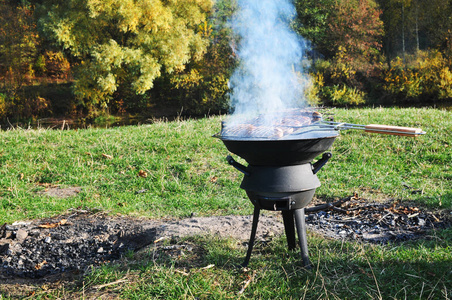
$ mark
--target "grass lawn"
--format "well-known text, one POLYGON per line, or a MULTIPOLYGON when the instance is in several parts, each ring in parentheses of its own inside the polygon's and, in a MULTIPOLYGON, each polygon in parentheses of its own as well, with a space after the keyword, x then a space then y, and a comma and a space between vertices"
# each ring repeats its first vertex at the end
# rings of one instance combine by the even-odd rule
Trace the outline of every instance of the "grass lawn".
MULTIPOLYGON (((150 125, 66 131, 56 130, 13 130, 0 132, 0 224, 57 215, 71 208, 85 208, 150 218, 182 218, 194 214, 200 216, 239 214, 251 214, 252 206, 239 186, 243 175, 226 163, 227 150, 220 141, 210 136, 219 131, 222 117, 211 117, 198 120, 159 122, 150 125), (64 199, 48 197, 41 192, 53 186, 82 188, 76 196, 64 199)), ((233 267, 243 259, 244 247, 236 241, 202 236, 179 241, 196 245, 196 251, 185 257, 154 256, 157 248, 126 256, 120 262, 95 269, 79 282, 57 289, 46 290, 36 286, 35 299, 76 298, 108 294, 131 299, 232 299, 240 298, 273 299, 375 299, 450 299, 452 291, 452 230, 434 231, 429 239, 390 245, 370 245, 329 240, 310 232, 308 239, 309 248, 315 267, 313 271, 305 271, 300 266, 298 252, 287 253, 284 237, 275 237, 270 244, 257 246, 249 270, 241 270, 233 267)), ((452 210, 452 112, 433 109, 414 109, 378 108, 374 109, 333 109, 329 111, 337 121, 362 124, 383 124, 423 128, 428 134, 417 138, 372 134, 356 130, 342 131, 331 149, 333 156, 325 167, 317 174, 322 184, 315 196, 322 201, 330 201, 357 193, 365 199, 411 201, 430 209, 452 210)))

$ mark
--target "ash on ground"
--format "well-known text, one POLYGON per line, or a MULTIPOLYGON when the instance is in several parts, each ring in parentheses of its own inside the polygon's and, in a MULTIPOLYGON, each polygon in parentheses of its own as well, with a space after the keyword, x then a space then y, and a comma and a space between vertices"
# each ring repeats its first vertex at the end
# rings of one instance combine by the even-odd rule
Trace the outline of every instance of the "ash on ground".
MULTIPOLYGON (((152 244, 156 241, 164 239, 171 239, 193 235, 217 235, 221 237, 230 237, 245 241, 249 236, 252 220, 252 216, 224 216, 192 218, 180 220, 159 220, 137 219, 121 216, 109 216, 104 213, 96 213, 85 211, 77 211, 70 214, 49 219, 26 222, 16 222, 10 225, 6 224, 0 227, 0 279, 18 277, 35 279, 68 271, 77 272, 82 274, 92 266, 100 265, 114 261, 129 251, 135 251, 152 244)), ((276 216, 262 216, 260 222, 261 226, 257 233, 258 237, 272 236, 283 233, 283 226, 276 216)))
MULTIPOLYGON (((70 214, 43 220, 5 224, 0 227, 0 279, 15 278, 43 278, 50 275, 60 274, 69 271, 82 274, 91 267, 111 262, 118 259, 128 251, 135 251, 150 245, 156 245, 156 241, 167 238, 177 242, 177 238, 194 235, 216 235, 222 238, 229 237, 246 242, 251 232, 252 216, 228 216, 196 217, 179 220, 159 220, 137 219, 121 216, 109 216, 104 213, 97 213, 86 211, 74 211, 70 214)), ((427 238, 432 230, 451 226, 452 222, 450 216, 445 213, 425 211, 415 207, 399 205, 394 203, 369 203, 356 199, 345 203, 339 208, 329 211, 317 211, 306 216, 307 229, 332 238, 377 243, 395 242, 422 237, 427 238)), ((264 241, 285 233, 280 213, 261 211, 256 240, 264 241)))
POLYGON ((317 232, 329 237, 337 239, 356 240, 366 242, 383 244, 390 242, 400 242, 428 236, 434 229, 443 229, 452 226, 452 217, 451 213, 437 211, 437 212, 423 210, 413 205, 401 204, 396 202, 378 203, 370 203, 361 199, 356 199, 347 202, 339 208, 335 208, 331 210, 312 213, 306 216, 306 222, 310 230, 317 232))

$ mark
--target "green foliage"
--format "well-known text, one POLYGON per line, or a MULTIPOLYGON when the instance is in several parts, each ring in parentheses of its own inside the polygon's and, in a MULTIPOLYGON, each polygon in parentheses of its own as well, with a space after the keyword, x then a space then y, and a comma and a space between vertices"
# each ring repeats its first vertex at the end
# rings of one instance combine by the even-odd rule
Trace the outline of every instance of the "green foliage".
POLYGON ((325 55, 331 55, 328 45, 330 44, 328 35, 329 27, 329 19, 331 14, 334 13, 332 9, 334 2, 333 0, 308 0, 304 1, 295 1, 295 5, 297 13, 295 24, 293 24, 295 30, 303 37, 311 41, 315 50, 325 55))
POLYGON ((325 105, 346 106, 353 106, 365 104, 367 99, 366 92, 358 88, 362 86, 357 75, 357 71, 351 63, 346 58, 346 51, 340 46, 338 54, 333 60, 317 60, 314 66, 314 91, 317 91, 318 98, 318 102, 325 105))
POLYGON ((226 112, 228 108, 228 91, 229 93, 228 80, 237 64, 232 50, 231 43, 233 43, 233 34, 227 23, 237 8, 237 3, 232 0, 221 0, 216 2, 210 15, 208 20, 198 26, 198 31, 210 41, 206 53, 202 59, 198 61, 191 62, 186 69, 171 76, 172 89, 178 101, 185 111, 192 114, 198 114, 226 112))
POLYGON ((75 74, 74 94, 84 103, 95 107, 106 108, 108 102, 116 91, 123 91, 122 85, 130 85, 130 89, 137 94, 143 94, 152 88, 155 80, 164 73, 169 74, 183 70, 188 62, 200 59, 205 52, 207 41, 198 31, 197 26, 203 22, 211 8, 211 2, 198 0, 168 1, 158 1, 132 0, 122 1, 74 0, 70 1, 44 0, 39 9, 41 13, 40 25, 44 33, 69 52, 78 63, 75 74))
MULTIPOLYGON (((27 119, 80 112, 93 119, 103 114, 152 114, 156 108, 173 114, 182 110, 188 114, 201 114, 223 112, 228 109, 228 79, 238 62, 233 49, 236 41, 227 22, 237 8, 237 0, 217 0, 214 5, 209 1, 193 0, 171 1, 156 0, 120 1, 81 0, 59 1, 55 0, 13 1, 0 0, 0 91, 2 98, 0 118, 23 118, 27 119), (67 91, 67 84, 72 84, 73 95, 67 91), (66 83, 62 90, 57 83, 66 83)), ((312 42, 312 57, 316 59, 310 81, 304 77, 303 83, 307 85, 306 96, 311 104, 357 105, 365 99, 372 104, 420 101, 444 101, 452 98, 452 14, 450 0, 433 0, 429 2, 418 0, 403 1, 397 0, 309 0, 295 2, 298 17, 292 25, 295 31, 312 42)))
POLYGON ((33 67, 36 73, 36 74, 41 76, 45 74, 47 70, 46 68, 45 57, 44 55, 39 55, 36 60, 33 67))
MULTIPOLYGON (((381 45, 381 38, 383 34, 383 25, 379 17, 381 13, 376 3, 372 0, 343 0, 330 3, 328 11, 323 3, 324 11, 319 15, 327 19, 321 32, 325 32, 324 47, 324 53, 328 54, 329 58, 316 60, 312 71, 314 80, 308 99, 314 99, 314 102, 330 105, 358 105, 366 103, 368 91, 372 89, 372 83, 377 70, 381 45), (315 93, 318 95, 316 100, 315 93)), ((306 12, 310 12, 313 8, 312 2, 306 12)), ((299 7, 305 5, 300 3, 299 7)), ((319 14, 319 10, 314 10, 319 14)))
POLYGON ((12 121, 16 121, 31 120, 38 116, 42 117, 51 116, 52 112, 51 103, 49 100, 37 95, 30 97, 25 97, 24 94, 20 94, 13 97, 4 97, 7 98, 3 102, 3 113, 0 117, 7 118, 12 121))
POLYGON ((3 119, 7 114, 7 98, 5 94, 0 93, 0 119, 3 119))
POLYGON ((432 0, 430 1, 416 0, 403 1, 399 0, 378 0, 383 11, 382 20, 384 21, 385 33, 384 43, 385 43, 384 51, 389 60, 399 56, 405 56, 420 50, 436 49, 444 53, 450 53, 452 49, 451 39, 452 35, 452 7, 449 0, 432 0))

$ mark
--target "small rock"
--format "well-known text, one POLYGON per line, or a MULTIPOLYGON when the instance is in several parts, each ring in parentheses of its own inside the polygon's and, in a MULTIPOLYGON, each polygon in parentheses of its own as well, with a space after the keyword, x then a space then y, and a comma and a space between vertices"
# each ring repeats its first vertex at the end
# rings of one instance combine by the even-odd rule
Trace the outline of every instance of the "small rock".
POLYGON ((33 222, 29 221, 17 221, 13 223, 12 222, 12 226, 28 226, 33 222))
POLYGON ((40 230, 34 229, 32 231, 31 229, 28 233, 29 236, 34 237, 38 237, 40 234, 41 233, 40 230))
POLYGON ((66 237, 62 234, 58 233, 54 233, 53 235, 52 233, 52 238, 56 240, 64 240, 65 238, 66 237))
POLYGON ((20 230, 17 230, 16 234, 16 238, 18 241, 19 242, 23 242, 28 236, 28 232, 22 229, 18 229, 20 230))
POLYGON ((104 251, 103 247, 100 247, 97 251, 97 253, 103 253, 104 251))
POLYGON ((50 242, 51 244, 51 240, 52 240, 50 236, 47 236, 44 241, 44 242, 49 244, 50 242))
POLYGON ((14 226, 10 225, 6 225, 5 228, 7 231, 13 231, 17 228, 14 226))

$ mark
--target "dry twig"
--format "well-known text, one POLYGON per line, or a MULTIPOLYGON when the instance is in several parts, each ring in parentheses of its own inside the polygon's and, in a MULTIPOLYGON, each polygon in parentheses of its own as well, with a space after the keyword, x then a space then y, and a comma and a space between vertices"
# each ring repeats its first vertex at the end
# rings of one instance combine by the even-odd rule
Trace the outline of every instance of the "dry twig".
POLYGON ((248 276, 248 278, 245 282, 244 286, 242 288, 238 293, 239 295, 243 294, 246 288, 247 288, 254 278, 256 273, 256 271, 254 271, 252 276, 248 276))
POLYGON ((123 278, 124 279, 121 279, 108 283, 100 285, 95 286, 92 288, 97 289, 102 289, 102 288, 117 284, 122 283, 128 282, 128 280, 123 278))
POLYGON ((311 213, 324 210, 333 210, 341 212, 346 212, 346 210, 341 209, 337 208, 337 206, 341 206, 344 203, 350 200, 355 197, 350 196, 345 198, 344 198, 335 202, 318 205, 313 207, 305 208, 305 213, 311 213))

